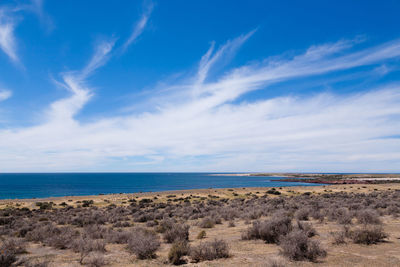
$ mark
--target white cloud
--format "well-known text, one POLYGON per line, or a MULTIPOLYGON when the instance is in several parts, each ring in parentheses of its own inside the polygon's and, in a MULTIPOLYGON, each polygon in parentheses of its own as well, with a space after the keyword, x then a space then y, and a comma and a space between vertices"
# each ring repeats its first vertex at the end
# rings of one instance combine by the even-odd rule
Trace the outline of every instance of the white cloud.
POLYGON ((16 51, 16 42, 15 38, 14 33, 15 26, 13 21, 5 15, 5 10, 0 8, 0 47, 7 56, 14 62, 18 62, 19 60, 16 51))
POLYGON ((8 90, 1 90, 0 88, 0 102, 6 100, 12 96, 12 92, 8 90))
POLYGON ((141 35, 148 22, 149 19, 154 7, 154 5, 152 2, 148 2, 144 9, 144 11, 140 19, 136 24, 133 29, 132 33, 123 45, 122 49, 124 51, 141 35))
POLYGON ((85 79, 86 77, 105 64, 112 49, 115 43, 115 39, 113 39, 109 41, 103 41, 98 44, 97 44, 95 53, 94 54, 87 66, 82 70, 80 75, 82 79, 85 79))
MULTIPOLYGON (((339 95, 323 93, 311 96, 299 97, 292 96, 261 99, 255 102, 232 102, 247 93, 256 90, 268 90, 268 85, 300 77, 305 77, 374 64, 380 64, 387 59, 400 57, 400 40, 356 52, 346 51, 354 42, 314 46, 305 53, 289 59, 271 59, 237 68, 210 82, 206 80, 213 65, 236 44, 241 45, 247 38, 243 36, 228 43, 213 54, 213 45, 201 60, 198 71, 192 79, 186 79, 166 96, 158 99, 158 111, 96 119, 89 123, 82 123, 74 117, 89 100, 92 93, 83 78, 103 64, 113 45, 101 46, 87 66, 80 72, 64 74, 62 85, 72 91, 72 96, 53 103, 47 113, 44 122, 35 126, 0 130, 0 171, 85 171, 89 170, 154 171, 399 171, 400 153, 400 141, 395 136, 400 136, 400 87, 395 84, 380 88, 372 88, 362 93, 347 95, 339 95)), ((174 84, 165 87, 173 88, 174 84)))
POLYGON ((90 99, 92 95, 91 90, 85 84, 85 79, 92 74, 99 68, 105 64, 111 52, 115 42, 115 39, 110 41, 102 41, 96 45, 94 54, 87 65, 80 71, 70 72, 62 74, 62 82, 57 82, 55 83, 65 88, 73 94, 70 97, 59 100, 51 104, 50 108, 46 114, 47 119, 53 122, 57 123, 59 122, 63 124, 68 122, 70 123, 74 123, 74 117, 90 99))

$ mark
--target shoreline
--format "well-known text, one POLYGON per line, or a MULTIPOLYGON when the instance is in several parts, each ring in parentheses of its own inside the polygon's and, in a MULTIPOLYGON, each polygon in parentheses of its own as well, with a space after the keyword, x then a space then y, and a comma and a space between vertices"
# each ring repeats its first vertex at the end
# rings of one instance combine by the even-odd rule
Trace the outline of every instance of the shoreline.
POLYGON ((339 184, 371 184, 394 183, 400 183, 400 174, 372 173, 364 173, 344 174, 336 173, 338 174, 315 173, 238 173, 234 174, 212 174, 218 176, 229 176, 264 177, 262 176, 271 177, 282 177, 285 179, 273 180, 271 181, 290 182, 296 182, 309 183, 330 185, 339 184))
MULTIPOLYGON (((359 174, 334 174, 312 173, 221 173, 219 174, 208 174, 211 176, 244 176, 248 177, 253 176, 281 177, 285 179, 270 180, 272 181, 297 183, 314 184, 312 185, 292 185, 280 186, 283 188, 311 188, 324 186, 343 185, 361 185, 400 184, 400 174, 373 174, 369 173, 359 174)), ((162 191, 135 192, 129 193, 108 193, 92 195, 73 195, 57 196, 26 198, 14 198, 0 199, 0 204, 7 202, 26 202, 53 201, 57 201, 61 199, 87 199, 108 198, 131 197, 142 197, 159 195, 198 193, 217 191, 232 190, 239 191, 243 188, 257 190, 265 190, 280 187, 278 186, 264 186, 262 187, 235 187, 213 188, 191 189, 172 190, 162 191)))
POLYGON ((96 206, 106 206, 111 204, 115 204, 119 206, 124 206, 129 205, 129 200, 134 199, 138 200, 152 198, 159 202, 167 202, 171 201, 181 203, 187 196, 194 196, 203 199, 225 198, 229 199, 238 198, 246 198, 250 195, 263 195, 273 188, 280 193, 276 195, 274 194, 269 195, 270 197, 289 196, 297 196, 305 193, 320 194, 336 192, 349 192, 366 193, 373 192, 377 190, 400 190, 400 183, 383 183, 381 184, 340 184, 312 185, 306 186, 302 185, 296 186, 274 187, 253 187, 197 189, 175 190, 155 192, 128 193, 110 194, 71 196, 65 196, 38 198, 21 199, 0 199, 0 210, 5 208, 14 207, 22 208, 27 207, 31 209, 37 208, 36 203, 41 202, 52 202, 57 206, 64 202, 70 205, 79 205, 85 200, 93 200, 96 206))
POLYGON ((215 188, 193 189, 174 190, 145 192, 123 193, 97 194, 98 195, 77 195, 59 196, 55 196, 39 198, 26 198, 4 199, 0 199, 0 206, 2 202, 27 202, 50 201, 55 201, 68 198, 73 199, 79 199, 83 198, 88 199, 92 199, 114 197, 114 198, 118 197, 151 197, 159 195, 162 196, 167 195, 194 194, 200 194, 207 193, 224 191, 228 191, 257 190, 267 190, 273 188, 308 188, 319 187, 323 185, 294 185, 292 186, 286 186, 278 187, 274 186, 266 187, 237 187, 215 188))

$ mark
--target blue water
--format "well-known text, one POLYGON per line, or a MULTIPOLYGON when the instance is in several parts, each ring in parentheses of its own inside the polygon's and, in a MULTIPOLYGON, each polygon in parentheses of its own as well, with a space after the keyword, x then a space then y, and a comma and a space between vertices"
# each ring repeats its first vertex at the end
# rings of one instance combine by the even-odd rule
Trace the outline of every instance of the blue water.
POLYGON ((125 193, 148 192, 190 189, 221 188, 250 187, 265 187, 302 186, 321 185, 318 184, 272 181, 287 178, 285 177, 250 176, 215 176, 205 173, 37 173, 33 174, 23 173, 15 174, 0 174, 0 199, 31 198, 39 198, 61 196, 84 195, 92 195, 116 193, 125 193))

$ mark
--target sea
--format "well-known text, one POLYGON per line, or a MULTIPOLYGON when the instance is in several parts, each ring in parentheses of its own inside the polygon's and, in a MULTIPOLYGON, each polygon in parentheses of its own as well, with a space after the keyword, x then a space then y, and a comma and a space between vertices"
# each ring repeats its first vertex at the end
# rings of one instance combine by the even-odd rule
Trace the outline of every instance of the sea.
POLYGON ((38 198, 65 196, 74 196, 127 193, 150 192, 196 189, 221 188, 264 187, 308 186, 317 185, 322 185, 309 183, 279 181, 288 177, 264 176, 238 176, 232 175, 220 176, 214 175, 217 173, 0 173, 0 199, 15 199, 38 198))

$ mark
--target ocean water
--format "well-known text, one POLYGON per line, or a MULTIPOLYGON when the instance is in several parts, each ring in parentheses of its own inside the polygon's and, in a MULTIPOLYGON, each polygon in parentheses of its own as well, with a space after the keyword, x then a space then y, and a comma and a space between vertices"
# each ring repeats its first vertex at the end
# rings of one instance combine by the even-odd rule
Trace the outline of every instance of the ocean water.
POLYGON ((24 173, 0 174, 0 199, 31 198, 39 198, 61 196, 84 195, 92 195, 116 193, 126 193, 149 192, 190 189, 254 187, 267 187, 302 186, 321 185, 317 184, 277 181, 272 181, 287 178, 285 177, 251 176, 214 176, 209 173, 24 173))

